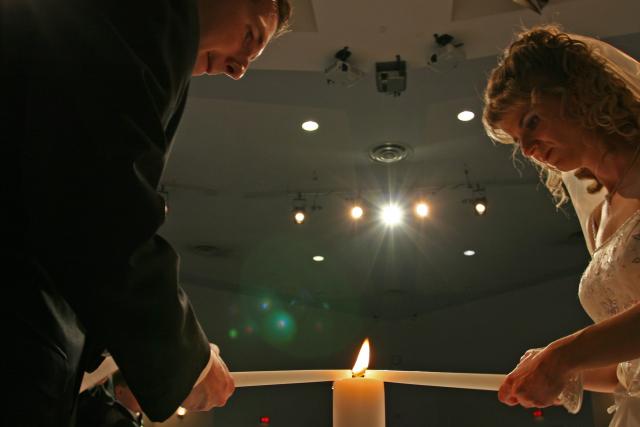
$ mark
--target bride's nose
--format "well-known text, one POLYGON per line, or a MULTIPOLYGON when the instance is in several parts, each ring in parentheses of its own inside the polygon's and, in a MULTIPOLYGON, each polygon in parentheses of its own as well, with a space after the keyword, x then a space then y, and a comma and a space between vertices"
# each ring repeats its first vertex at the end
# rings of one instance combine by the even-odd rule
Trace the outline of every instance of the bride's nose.
POLYGON ((524 156, 529 157, 530 157, 534 154, 536 147, 536 140, 532 138, 530 138, 523 136, 521 140, 520 141, 520 148, 524 156))

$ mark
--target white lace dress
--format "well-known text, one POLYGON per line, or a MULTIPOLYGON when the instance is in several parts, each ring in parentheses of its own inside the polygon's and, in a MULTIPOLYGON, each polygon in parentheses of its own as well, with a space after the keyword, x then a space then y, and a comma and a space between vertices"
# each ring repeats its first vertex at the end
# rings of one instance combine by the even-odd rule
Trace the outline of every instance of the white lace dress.
MULTIPOLYGON (((580 301, 584 309, 596 324, 629 308, 640 300, 640 210, 638 210, 613 234, 594 251, 591 261, 581 279, 579 290, 580 301)), ((612 408, 616 411, 609 427, 640 427, 640 359, 618 364, 617 374, 620 384, 615 393, 616 405, 612 408)))

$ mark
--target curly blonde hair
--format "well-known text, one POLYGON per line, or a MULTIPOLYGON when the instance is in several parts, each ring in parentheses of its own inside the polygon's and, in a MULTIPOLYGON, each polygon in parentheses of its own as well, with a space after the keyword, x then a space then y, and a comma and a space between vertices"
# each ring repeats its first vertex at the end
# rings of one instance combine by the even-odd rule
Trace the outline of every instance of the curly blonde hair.
MULTIPOLYGON (((630 141, 640 136, 640 101, 636 99, 623 80, 607 65, 606 61, 594 53, 588 45, 564 32, 557 25, 546 25, 531 28, 520 33, 503 54, 497 67, 492 70, 484 95, 483 124, 488 135, 495 141, 506 144, 514 144, 513 139, 497 125, 506 114, 521 106, 534 104, 544 95, 551 95, 560 99, 564 116, 574 120, 584 128, 606 134, 617 134, 630 141)), ((538 168, 542 179, 559 206, 568 200, 559 172, 533 160, 538 168)), ((582 169, 576 172, 576 177, 593 179, 594 183, 589 188, 589 192, 598 192, 602 186, 590 171, 582 169)))

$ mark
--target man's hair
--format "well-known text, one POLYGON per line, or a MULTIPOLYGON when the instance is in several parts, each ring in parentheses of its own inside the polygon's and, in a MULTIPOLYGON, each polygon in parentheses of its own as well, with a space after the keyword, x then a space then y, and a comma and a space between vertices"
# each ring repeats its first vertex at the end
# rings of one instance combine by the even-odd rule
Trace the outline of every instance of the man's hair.
POLYGON ((290 31, 290 20, 292 13, 292 9, 289 0, 272 0, 274 4, 278 18, 278 22, 276 30, 273 37, 274 38, 278 37, 286 32, 290 31))

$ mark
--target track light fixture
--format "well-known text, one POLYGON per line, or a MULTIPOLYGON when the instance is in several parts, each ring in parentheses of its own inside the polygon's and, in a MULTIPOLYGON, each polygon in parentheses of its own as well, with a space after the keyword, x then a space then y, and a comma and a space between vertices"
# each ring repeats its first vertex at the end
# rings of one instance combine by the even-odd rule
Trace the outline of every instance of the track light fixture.
POLYGON ((304 223, 306 216, 306 199, 303 198, 301 193, 298 193, 298 195, 293 201, 293 217, 294 223, 299 225, 304 223))
POLYGON ((486 195, 486 191, 484 187, 481 187, 478 182, 474 187, 470 182, 468 169, 465 164, 465 170, 464 170, 467 188, 471 189, 471 197, 462 201, 463 203, 467 203, 472 205, 474 209, 474 213, 477 215, 482 216, 486 214, 488 206, 488 201, 486 195))
POLYGON ((358 220, 363 217, 364 213, 364 211, 362 207, 358 204, 354 204, 351 209, 350 213, 351 217, 355 220, 358 220))
POLYGON ((420 218, 425 218, 429 216, 430 211, 430 207, 424 199, 420 199, 415 205, 415 209, 414 210, 416 215, 420 218))
MULTIPOLYGON (((372 221, 379 219, 380 223, 391 227, 405 224, 410 227, 417 224, 424 224, 432 214, 431 198, 444 188, 455 189, 463 186, 459 184, 434 189, 426 186, 412 191, 413 194, 389 195, 390 200, 386 205, 378 204, 377 200, 371 202, 369 198, 363 199, 358 191, 344 196, 345 192, 333 191, 320 193, 314 192, 297 192, 293 193, 291 216, 294 224, 299 225, 304 223, 318 211, 324 209, 319 201, 323 196, 334 195, 342 195, 344 203, 344 214, 348 214, 354 225, 360 224, 364 221, 368 224, 372 221), (379 218, 374 218, 373 212, 379 210, 379 218)), ((469 172, 465 164, 465 170, 466 186, 470 192, 470 196, 462 200, 462 203, 471 205, 473 214, 480 216, 485 216, 488 210, 488 200, 485 188, 478 183, 472 184, 469 177, 469 172)))
POLYGON ((481 196, 483 197, 479 197, 474 200, 474 208, 476 213, 481 216, 485 214, 487 210, 487 200, 485 196, 481 196))
POLYGON ((306 216, 304 210, 304 208, 295 208, 294 211, 293 217, 294 221, 296 224, 301 224, 305 222, 306 216))
POLYGON ((344 200, 348 203, 349 209, 349 214, 351 218, 356 221, 362 219, 365 213, 365 207, 361 197, 357 195, 358 196, 348 197, 344 200))

